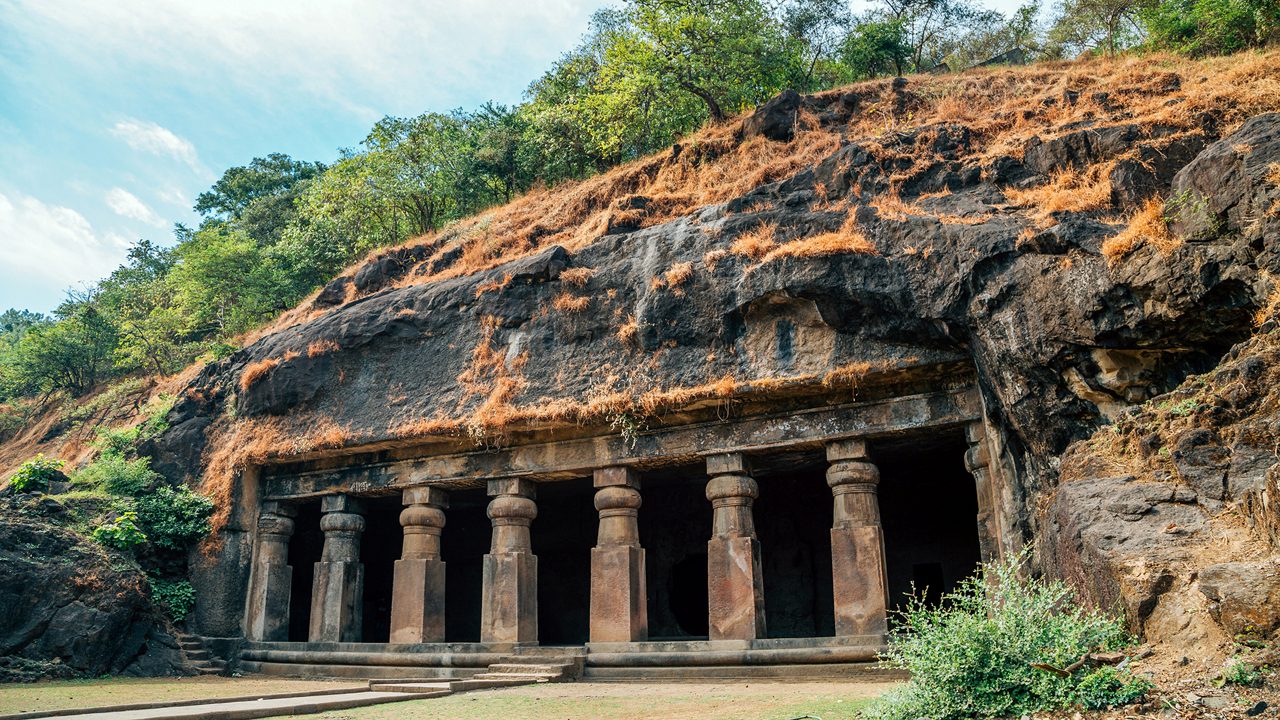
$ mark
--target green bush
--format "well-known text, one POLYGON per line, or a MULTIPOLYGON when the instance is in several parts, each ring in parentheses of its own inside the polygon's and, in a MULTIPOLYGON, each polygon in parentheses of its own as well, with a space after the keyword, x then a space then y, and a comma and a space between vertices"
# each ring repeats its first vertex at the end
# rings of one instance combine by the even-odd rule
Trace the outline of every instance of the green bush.
POLYGON ((150 469, 148 458, 126 459, 121 453, 105 449, 94 461, 73 475, 72 479, 76 484, 103 488, 115 495, 124 496, 138 496, 146 493, 152 489, 160 479, 159 474, 150 469))
POLYGON ((1218 685, 1234 685, 1246 687, 1251 687, 1260 684, 1264 676, 1264 671, 1246 662, 1237 659, 1228 664, 1219 679, 1218 685))
POLYGON ((927 717, 934 720, 1005 717, 1062 709, 1075 705, 1101 707, 1131 703, 1146 693, 1146 681, 1113 669, 1076 672, 1067 677, 1031 667, 1034 662, 1065 669, 1088 652, 1118 648, 1131 642, 1120 619, 1076 604, 1066 584, 1027 578, 1023 573, 1026 555, 1012 562, 985 566, 979 575, 963 583, 955 593, 945 596, 940 607, 929 607, 920 598, 913 598, 890 634, 886 658, 890 664, 911 671, 911 682, 882 698, 864 714, 876 720, 894 720, 927 717))
POLYGON ((188 580, 169 581, 149 576, 152 600, 167 612, 174 622, 180 622, 189 615, 194 606, 195 600, 194 588, 188 580))
POLYGON ((114 521, 99 526, 92 531, 91 538, 103 545, 121 550, 129 550, 147 541, 147 536, 138 526, 138 513, 131 511, 124 511, 114 521))
POLYGON ((135 502, 138 517, 142 527, 153 545, 167 549, 182 550, 204 537, 210 530, 209 519, 213 510, 213 502, 207 498, 192 492, 183 485, 176 488, 161 486, 153 492, 137 495, 135 502))
POLYGON ((41 453, 23 463, 15 473, 9 478, 9 487, 16 492, 23 492, 36 491, 43 492, 48 490, 50 480, 58 476, 64 464, 62 460, 47 458, 41 453))

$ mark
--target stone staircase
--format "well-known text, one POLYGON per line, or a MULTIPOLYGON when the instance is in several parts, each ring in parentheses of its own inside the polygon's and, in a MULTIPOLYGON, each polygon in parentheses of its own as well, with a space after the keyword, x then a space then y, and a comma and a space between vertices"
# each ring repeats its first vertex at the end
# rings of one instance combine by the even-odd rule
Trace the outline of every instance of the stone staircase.
POLYGON ((180 631, 175 633, 179 648, 190 665, 201 675, 225 675, 227 671, 227 661, 216 657, 205 647, 202 637, 180 631))
POLYGON ((586 649, 581 647, 530 647, 517 649, 514 654, 500 658, 498 662, 488 666, 487 671, 474 676, 472 680, 483 681, 562 682, 577 680, 582 676, 585 663, 586 649))

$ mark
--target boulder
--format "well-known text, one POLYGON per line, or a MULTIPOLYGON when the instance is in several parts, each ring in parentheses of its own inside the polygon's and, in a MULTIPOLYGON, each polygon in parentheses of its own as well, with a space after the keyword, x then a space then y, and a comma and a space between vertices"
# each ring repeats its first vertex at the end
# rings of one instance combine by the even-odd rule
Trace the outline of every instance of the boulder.
POLYGON ((794 136, 794 130, 797 116, 802 104, 802 97, 793 90, 788 89, 763 104, 751 115, 743 121, 743 135, 747 138, 761 135, 773 141, 790 141, 794 136))

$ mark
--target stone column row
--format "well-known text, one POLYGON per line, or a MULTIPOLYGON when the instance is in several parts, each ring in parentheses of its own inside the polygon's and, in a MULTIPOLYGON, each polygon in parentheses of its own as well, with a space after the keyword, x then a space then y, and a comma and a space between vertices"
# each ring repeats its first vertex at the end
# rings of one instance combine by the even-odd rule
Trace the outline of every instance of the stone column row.
MULTIPOLYGON (((835 629, 838 636, 882 635, 886 630, 886 568, 877 494, 879 474, 861 440, 829 443, 827 480, 834 502, 831 536, 835 629)), ((713 506, 713 531, 707 547, 709 635, 711 640, 748 640, 766 637, 761 550, 754 523, 753 504, 759 493, 747 458, 739 452, 708 456, 706 496, 713 506)), ((645 552, 639 541, 638 513, 642 503, 639 476, 627 467, 607 467, 594 471, 595 507, 599 514, 598 539, 591 555, 590 637, 593 642, 635 642, 648 638, 645 552)), ((491 546, 483 561, 481 642, 499 644, 529 643, 537 641, 537 559, 531 548, 530 524, 537 516, 534 482, 522 479, 501 479, 488 482, 491 546)), ((395 643, 440 643, 445 639, 445 564, 441 557, 441 535, 446 523, 447 495, 436 487, 405 489, 400 519, 404 534, 402 557, 394 563, 390 642, 395 643)), ((363 567, 359 560, 360 537, 366 523, 354 498, 333 494, 322 499, 323 556, 315 565, 309 641, 351 642, 360 640, 363 567)), ((266 503, 259 519, 258 546, 246 620, 247 637, 256 640, 287 640, 292 573, 287 556, 295 511, 284 504, 266 503)))

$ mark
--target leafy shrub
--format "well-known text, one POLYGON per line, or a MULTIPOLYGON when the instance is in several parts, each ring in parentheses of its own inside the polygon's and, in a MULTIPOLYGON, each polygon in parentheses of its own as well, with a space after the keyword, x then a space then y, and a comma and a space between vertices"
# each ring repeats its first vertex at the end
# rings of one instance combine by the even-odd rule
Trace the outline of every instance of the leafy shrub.
POLYGON ((138 514, 133 511, 124 511, 114 521, 99 526, 92 531, 91 538, 103 545, 121 550, 129 550, 147 541, 147 536, 138 526, 138 514))
POLYGON ((194 606, 195 600, 194 588, 188 580, 169 581, 149 576, 151 595, 154 602, 166 611, 174 622, 180 622, 189 615, 194 606))
POLYGON ((115 495, 126 496, 137 496, 148 492, 160 478, 159 474, 150 469, 148 458, 138 458, 130 461, 118 452, 104 451, 97 459, 73 475, 73 483, 103 488, 115 495))
POLYGON ((1104 666, 1096 669, 1083 677, 1079 682, 1073 694, 1074 702, 1086 709, 1099 710, 1131 704, 1143 699, 1153 685, 1146 678, 1135 676, 1108 666, 1104 666))
POLYGON ((1264 671, 1246 662, 1237 659, 1232 661, 1224 670, 1219 679, 1218 685, 1233 685, 1251 687, 1260 684, 1264 676, 1264 671))
POLYGON ((23 463, 15 473, 10 477, 9 486, 16 492, 38 491, 43 492, 48 490, 50 480, 58 477, 64 464, 62 460, 47 458, 41 453, 23 463))
POLYGON ((159 547, 176 550, 185 549, 206 535, 210 529, 209 519, 213 510, 213 502, 207 498, 192 492, 183 485, 176 488, 161 486, 153 492, 137 495, 135 502, 138 518, 152 544, 159 547))
POLYGON ((1125 704, 1141 697, 1146 690, 1145 681, 1111 668, 1062 676, 1031 667, 1034 662, 1065 668, 1089 652, 1117 648, 1131 641, 1118 618, 1076 605, 1066 584, 1027 578, 1022 573, 1026 554, 1014 561, 984 566, 979 575, 966 581, 938 607, 929 607, 918 597, 911 600, 889 638, 888 662, 912 672, 909 684, 885 696, 865 714, 876 720, 893 720, 926 717, 938 720, 1016 716, 1088 703, 1089 708, 1125 704))

